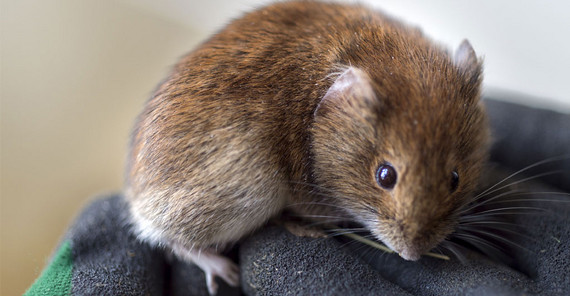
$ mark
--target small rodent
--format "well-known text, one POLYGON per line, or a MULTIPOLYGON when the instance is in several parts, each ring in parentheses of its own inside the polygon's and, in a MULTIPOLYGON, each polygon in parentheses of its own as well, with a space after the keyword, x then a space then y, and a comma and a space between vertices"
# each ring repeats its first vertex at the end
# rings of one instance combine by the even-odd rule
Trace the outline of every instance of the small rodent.
POLYGON ((238 268, 233 262, 217 253, 217 248, 237 241, 258 228, 287 207, 303 214, 328 213, 347 217, 364 225, 379 240, 408 260, 416 260, 443 240, 454 230, 460 208, 469 202, 487 156, 488 126, 480 98, 482 66, 469 43, 465 40, 454 54, 433 43, 419 31, 378 12, 359 5, 293 1, 269 5, 235 20, 181 60, 147 103, 138 118, 132 136, 128 160, 125 191, 137 235, 145 241, 166 247, 181 259, 194 262, 205 271, 210 293, 216 293, 215 275, 232 285, 239 284, 238 268))

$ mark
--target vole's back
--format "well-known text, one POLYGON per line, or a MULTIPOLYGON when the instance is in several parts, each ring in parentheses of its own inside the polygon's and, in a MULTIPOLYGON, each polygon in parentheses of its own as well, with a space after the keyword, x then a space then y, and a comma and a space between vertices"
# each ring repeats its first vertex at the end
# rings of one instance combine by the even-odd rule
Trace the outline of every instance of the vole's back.
POLYGON ((410 43, 410 52, 431 50, 427 41, 419 33, 400 26, 380 15, 361 8, 318 3, 280 3, 252 13, 234 22, 183 59, 147 103, 137 122, 132 138, 127 175, 127 196, 131 204, 132 215, 142 237, 155 242, 184 244, 189 248, 220 244, 236 240, 257 227, 281 209, 291 194, 291 185, 309 181, 311 169, 309 146, 310 137, 309 130, 315 108, 331 84, 339 65, 351 65, 366 69, 384 60, 394 59, 393 53, 410 43))

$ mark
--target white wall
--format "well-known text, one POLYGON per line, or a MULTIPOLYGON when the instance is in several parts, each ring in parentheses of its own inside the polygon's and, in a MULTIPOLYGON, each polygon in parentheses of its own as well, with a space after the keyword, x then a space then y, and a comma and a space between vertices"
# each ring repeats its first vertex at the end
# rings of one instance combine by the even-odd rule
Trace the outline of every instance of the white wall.
MULTIPOLYGON (((508 90, 527 95, 539 97, 540 101, 527 101, 529 97, 521 96, 522 100, 533 105, 570 112, 570 5, 570 1, 555 1, 521 0, 514 1, 484 0, 471 1, 435 0, 426 1, 418 0, 366 0, 362 1, 422 28, 428 35, 450 47, 455 47, 465 38, 469 39, 478 54, 485 58, 485 90, 495 94, 500 90, 508 90)), ((143 0, 125 0, 132 4, 139 6, 210 34, 219 28, 231 18, 269 1, 241 0, 234 1, 228 0, 192 1, 170 0, 165 1, 143 0)))

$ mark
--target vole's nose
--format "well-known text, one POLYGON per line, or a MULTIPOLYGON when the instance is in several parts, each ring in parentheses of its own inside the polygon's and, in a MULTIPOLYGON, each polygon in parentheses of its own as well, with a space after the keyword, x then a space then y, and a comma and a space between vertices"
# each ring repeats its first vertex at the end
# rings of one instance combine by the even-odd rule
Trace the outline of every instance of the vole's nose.
POLYGON ((405 247, 398 251, 399 256, 406 260, 411 261, 415 261, 419 260, 421 256, 421 252, 413 248, 407 247, 405 247))

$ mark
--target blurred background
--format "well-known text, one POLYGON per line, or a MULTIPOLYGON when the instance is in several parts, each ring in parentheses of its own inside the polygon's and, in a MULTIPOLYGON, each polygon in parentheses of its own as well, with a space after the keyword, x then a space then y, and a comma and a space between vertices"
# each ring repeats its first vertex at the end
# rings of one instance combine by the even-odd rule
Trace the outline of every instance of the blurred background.
MULTIPOLYGON (((2 0, 0 6, 1 31, 0 66, 0 228, 0 295, 20 295, 39 274, 62 235, 82 206, 98 194, 120 190, 128 135, 134 119, 153 89, 180 57, 233 18, 268 1, 226 0, 195 1, 191 0, 84 0, 2 0)), ((468 38, 477 52, 485 58, 485 92, 503 98, 520 100, 526 104, 570 113, 570 38, 569 1, 501 1, 489 0, 471 1, 371 0, 364 1, 423 29, 429 36, 450 47, 456 47, 463 38, 468 38)))

